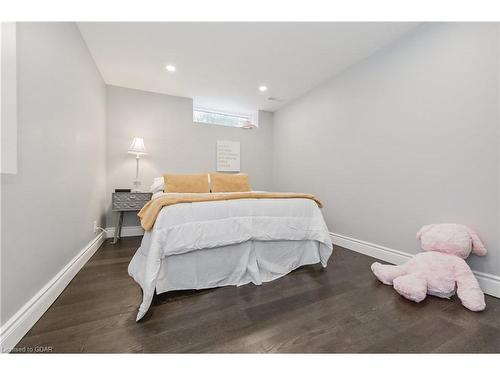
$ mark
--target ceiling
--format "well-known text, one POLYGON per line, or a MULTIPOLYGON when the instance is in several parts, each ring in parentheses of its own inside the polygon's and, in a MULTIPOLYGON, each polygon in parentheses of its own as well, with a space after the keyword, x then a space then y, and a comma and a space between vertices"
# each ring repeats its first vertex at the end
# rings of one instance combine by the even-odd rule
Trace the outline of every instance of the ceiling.
POLYGON ((416 27, 416 23, 205 23, 188 23, 86 22, 77 24, 104 79, 108 84, 185 97, 193 98, 194 105, 237 112, 243 112, 260 109, 274 111, 381 48, 416 27), (176 72, 170 73, 164 67, 170 64, 176 67, 176 72), (262 85, 268 86, 268 92, 262 93, 257 89, 262 85), (278 100, 268 100, 271 96, 278 100))

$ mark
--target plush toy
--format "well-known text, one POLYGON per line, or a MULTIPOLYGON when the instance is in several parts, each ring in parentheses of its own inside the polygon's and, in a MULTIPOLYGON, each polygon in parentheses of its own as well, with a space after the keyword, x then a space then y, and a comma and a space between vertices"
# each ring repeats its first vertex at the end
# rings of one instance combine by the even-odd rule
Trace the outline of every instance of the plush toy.
POLYGON ((434 224, 422 226, 415 237, 421 241, 421 248, 425 251, 416 255, 406 263, 398 266, 381 264, 377 262, 372 264, 371 268, 375 275, 382 283, 393 286, 396 291, 405 298, 417 302, 424 300, 427 294, 443 298, 450 298, 456 292, 463 305, 471 311, 481 311, 485 309, 484 295, 476 279, 469 266, 464 260, 472 253, 481 256, 485 255, 487 251, 476 233, 466 226, 458 224, 434 224))

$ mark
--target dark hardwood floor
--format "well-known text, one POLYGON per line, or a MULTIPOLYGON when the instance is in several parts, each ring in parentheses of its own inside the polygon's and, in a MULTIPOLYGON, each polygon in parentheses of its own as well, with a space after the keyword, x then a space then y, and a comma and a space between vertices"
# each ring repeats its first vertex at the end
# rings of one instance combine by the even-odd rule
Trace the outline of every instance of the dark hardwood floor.
POLYGON ((487 309, 481 313, 474 313, 463 308, 456 297, 450 300, 429 297, 422 303, 416 304, 403 299, 389 286, 383 285, 376 280, 369 267, 375 259, 337 247, 326 270, 317 265, 304 267, 280 279, 260 286, 225 287, 201 291, 175 292, 158 296, 143 322, 136 323, 135 318, 141 299, 141 289, 127 274, 127 266, 140 242, 140 237, 124 238, 115 246, 107 243, 101 247, 44 315, 16 347, 50 347, 53 352, 177 352, 253 352, 324 353, 461 352, 500 352, 500 300, 487 296, 487 309))

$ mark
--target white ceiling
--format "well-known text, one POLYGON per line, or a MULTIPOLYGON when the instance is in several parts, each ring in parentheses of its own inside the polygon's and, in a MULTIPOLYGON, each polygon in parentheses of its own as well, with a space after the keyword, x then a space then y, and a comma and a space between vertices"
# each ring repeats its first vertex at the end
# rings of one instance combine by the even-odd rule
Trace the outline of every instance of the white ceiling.
POLYGON ((273 111, 337 74, 351 65, 367 57, 415 27, 417 23, 167 23, 141 23, 127 22, 105 23, 78 23, 84 38, 106 83, 114 85, 173 95, 193 98, 195 105, 242 112, 256 109, 273 111), (166 64, 174 64, 177 68, 176 73, 168 73, 165 69, 166 64), (261 85, 268 85, 269 91, 263 94, 257 89, 261 85), (268 101, 269 96, 276 97, 279 101, 268 101))

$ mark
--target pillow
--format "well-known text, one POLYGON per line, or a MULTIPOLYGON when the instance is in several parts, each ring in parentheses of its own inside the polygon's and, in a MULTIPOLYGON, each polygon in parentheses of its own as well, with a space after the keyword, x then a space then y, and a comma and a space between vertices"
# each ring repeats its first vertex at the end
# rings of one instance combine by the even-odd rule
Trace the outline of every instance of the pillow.
POLYGON ((167 193, 209 193, 208 174, 164 174, 164 191, 167 193))
POLYGON ((248 176, 247 174, 234 174, 214 173, 210 173, 211 187, 211 192, 246 192, 251 190, 250 188, 248 176))
POLYGON ((150 191, 151 193, 155 193, 158 192, 163 191, 164 187, 164 178, 162 177, 158 177, 154 178, 154 180, 152 186, 151 184, 150 191))

